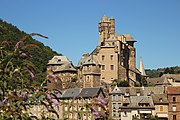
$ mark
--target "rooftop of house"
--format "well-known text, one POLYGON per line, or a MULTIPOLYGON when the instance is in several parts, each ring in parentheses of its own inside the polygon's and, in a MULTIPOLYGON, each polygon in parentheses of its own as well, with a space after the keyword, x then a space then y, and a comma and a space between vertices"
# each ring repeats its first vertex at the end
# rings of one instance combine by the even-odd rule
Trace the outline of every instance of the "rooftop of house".
POLYGON ((154 104, 168 104, 167 94, 152 94, 152 97, 154 104))
POLYGON ((105 96, 103 89, 100 87, 95 87, 93 88, 73 88, 67 89, 63 91, 61 96, 60 99, 67 99, 82 98, 91 98, 98 97, 100 94, 101 92, 104 98, 105 96))
POLYGON ((62 64, 57 66, 57 68, 51 71, 56 72, 70 71, 76 72, 77 71, 72 64, 73 63, 67 62, 62 62, 62 64))
POLYGON ((151 78, 147 79, 147 81, 149 84, 158 85, 166 85, 167 83, 167 85, 170 84, 167 80, 168 79, 166 79, 162 77, 157 77, 159 78, 151 78))
POLYGON ((122 106, 122 108, 154 108, 154 104, 151 96, 130 96, 130 97, 126 99, 123 103, 127 103, 125 104, 129 103, 128 104, 127 106, 122 106), (128 99, 130 100, 127 100, 128 99))
POLYGON ((65 62, 72 62, 65 56, 54 56, 50 61, 49 59, 48 65, 53 64, 61 64, 65 62))
POLYGON ((164 88, 163 86, 149 87, 118 87, 116 86, 110 94, 123 94, 127 96, 127 95, 130 96, 137 96, 138 93, 138 96, 146 96, 150 95, 154 93, 154 94, 156 93, 160 94, 164 94, 164 88))
POLYGON ((74 98, 78 96, 81 91, 81 88, 72 88, 64 90, 61 97, 59 98, 65 99, 70 98, 74 98))
POLYGON ((160 77, 163 78, 171 78, 175 80, 175 81, 179 81, 180 83, 180 74, 164 74, 160 77))
POLYGON ((105 95, 101 87, 96 87, 94 88, 83 88, 81 92, 78 96, 79 97, 87 98, 92 97, 97 97, 98 96, 100 92, 102 92, 105 98, 105 95))

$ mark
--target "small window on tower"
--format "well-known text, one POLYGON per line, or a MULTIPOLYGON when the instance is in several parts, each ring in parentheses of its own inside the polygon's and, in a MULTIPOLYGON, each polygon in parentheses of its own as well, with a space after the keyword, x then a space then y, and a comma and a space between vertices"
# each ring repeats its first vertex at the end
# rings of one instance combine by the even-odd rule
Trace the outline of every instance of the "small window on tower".
POLYGON ((110 68, 112 70, 114 70, 114 65, 111 65, 110 68))
POLYGON ((102 61, 104 61, 105 57, 106 56, 102 55, 102 61))
POLYGON ((105 65, 102 65, 102 70, 105 70, 105 65))
POLYGON ((110 60, 113 60, 113 55, 110 55, 110 60))

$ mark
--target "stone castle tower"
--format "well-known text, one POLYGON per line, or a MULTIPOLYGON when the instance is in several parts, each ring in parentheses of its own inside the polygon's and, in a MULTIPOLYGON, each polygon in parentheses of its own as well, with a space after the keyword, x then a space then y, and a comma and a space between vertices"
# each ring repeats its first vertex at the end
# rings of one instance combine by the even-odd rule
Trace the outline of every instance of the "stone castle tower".
POLYGON ((100 21, 98 26, 99 32, 99 43, 97 47, 95 49, 90 55, 88 54, 82 57, 78 64, 78 78, 83 81, 83 87, 90 87, 99 86, 103 83, 111 84, 113 80, 117 79, 117 80, 121 81, 125 80, 129 82, 130 86, 134 86, 134 84, 136 81, 136 76, 137 72, 136 65, 136 51, 134 45, 136 41, 132 38, 130 34, 116 34, 115 31, 115 19, 112 17, 109 18, 105 16, 103 16, 100 21), (93 65, 94 67, 95 68, 91 69, 93 65), (97 72, 94 71, 99 71, 97 72))

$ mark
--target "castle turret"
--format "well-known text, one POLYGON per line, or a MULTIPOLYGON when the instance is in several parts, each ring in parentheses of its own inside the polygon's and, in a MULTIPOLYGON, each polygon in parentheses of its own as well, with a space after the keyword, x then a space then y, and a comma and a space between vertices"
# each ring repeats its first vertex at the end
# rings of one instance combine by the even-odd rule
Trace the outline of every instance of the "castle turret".
POLYGON ((115 35, 115 21, 114 17, 112 17, 108 20, 110 20, 110 35, 115 35))
POLYGON ((102 45, 104 41, 108 39, 110 36, 110 35, 114 35, 115 33, 115 19, 113 17, 109 18, 105 16, 103 16, 100 21, 99 23, 99 27, 100 41, 101 46, 102 45))

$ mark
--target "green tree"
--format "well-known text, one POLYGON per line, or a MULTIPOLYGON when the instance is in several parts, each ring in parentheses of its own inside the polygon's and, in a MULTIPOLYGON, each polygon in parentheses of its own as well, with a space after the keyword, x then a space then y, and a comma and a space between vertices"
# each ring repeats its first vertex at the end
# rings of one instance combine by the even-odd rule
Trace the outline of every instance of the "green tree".
POLYGON ((117 85, 119 87, 129 87, 129 82, 125 80, 124 81, 120 81, 117 85))

